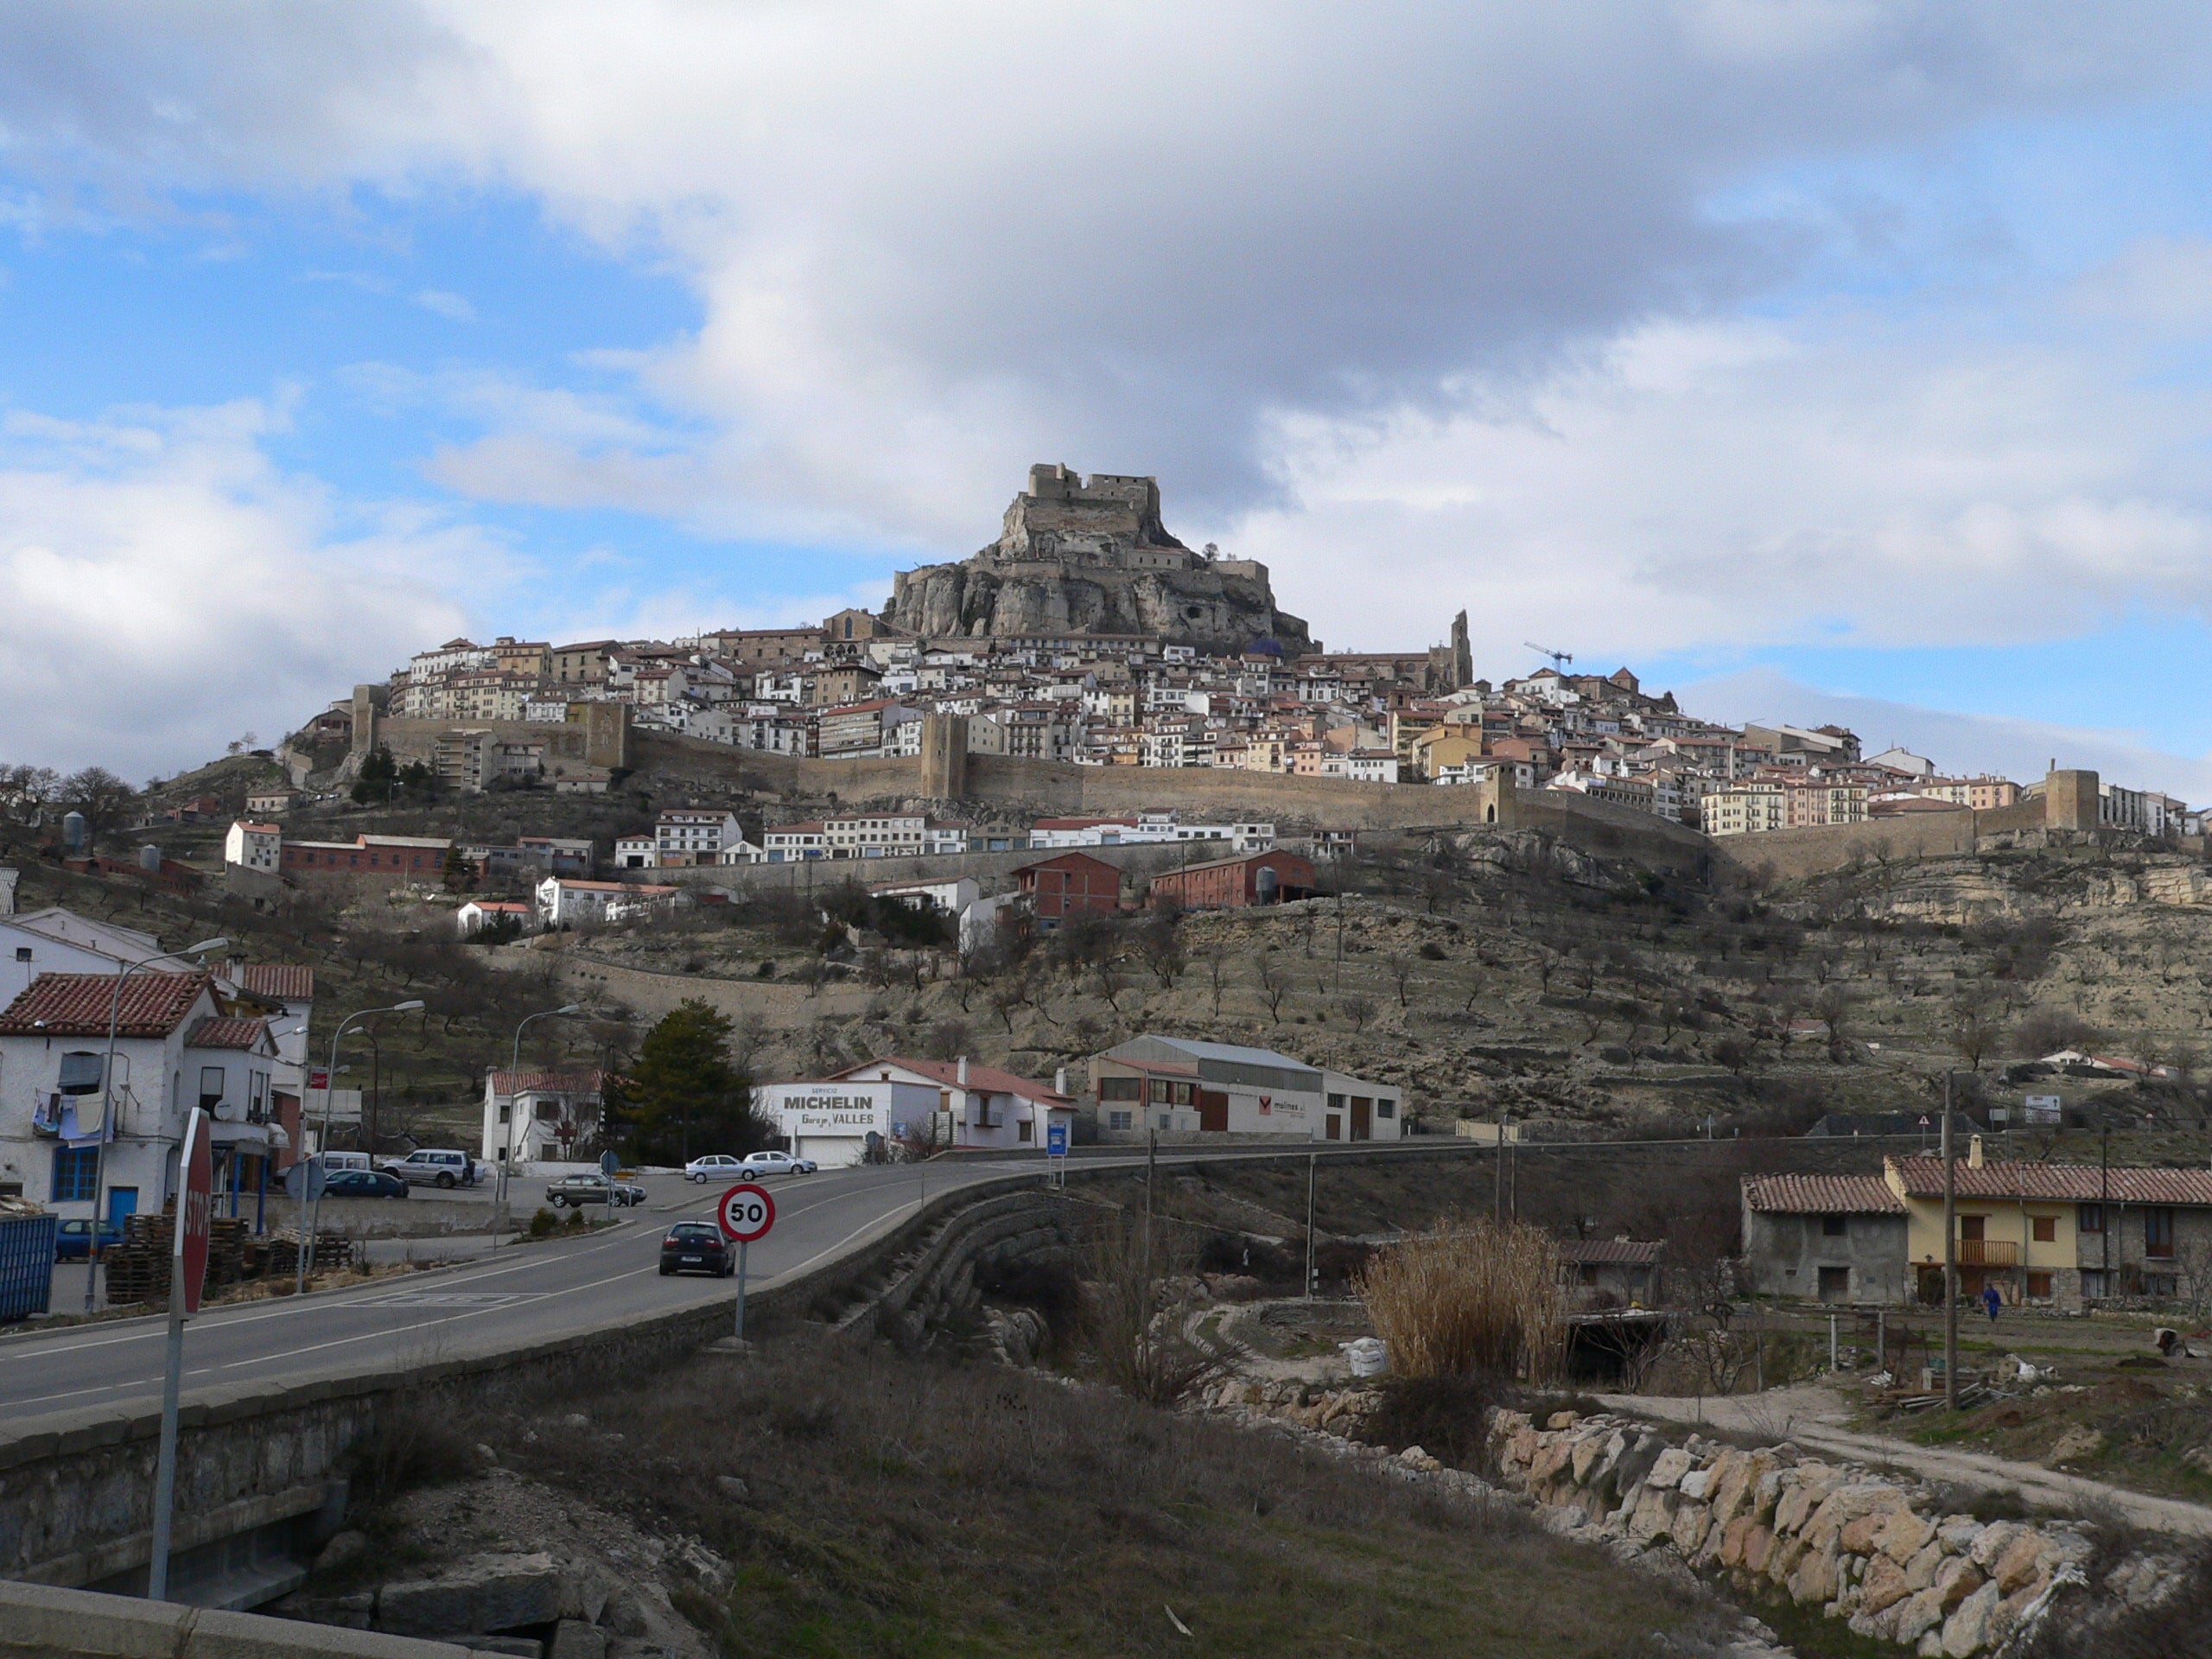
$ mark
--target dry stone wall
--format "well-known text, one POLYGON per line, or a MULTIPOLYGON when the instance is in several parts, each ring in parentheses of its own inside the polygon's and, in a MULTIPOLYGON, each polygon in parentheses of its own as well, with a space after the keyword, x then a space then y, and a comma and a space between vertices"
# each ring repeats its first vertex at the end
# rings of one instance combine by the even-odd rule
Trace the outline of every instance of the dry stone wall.
POLYGON ((1814 1461, 1786 1444, 1747 1451, 1691 1436, 1681 1446, 1627 1417, 1557 1412, 1540 1428, 1523 1413, 1497 1410, 1491 1420, 1491 1446, 1502 1478, 1553 1514, 1561 1530, 1643 1550, 1669 1549, 1694 1570, 1719 1573, 1751 1595, 1777 1594, 1847 1622, 1852 1631, 1928 1656, 1996 1653, 2035 1626, 2068 1586, 2082 1585, 2094 1548, 2082 1529, 2061 1521, 1982 1522, 1966 1514, 1930 1512, 1934 1493, 1858 1467, 1814 1461))

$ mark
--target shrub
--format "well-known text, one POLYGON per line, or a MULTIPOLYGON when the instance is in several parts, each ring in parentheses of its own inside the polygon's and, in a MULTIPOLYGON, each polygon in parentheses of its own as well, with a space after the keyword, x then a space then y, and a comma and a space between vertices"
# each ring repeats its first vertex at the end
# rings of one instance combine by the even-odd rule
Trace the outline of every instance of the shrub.
POLYGON ((1377 1252, 1355 1281, 1377 1334, 1389 1344, 1394 1370, 1403 1376, 1526 1376, 1531 1382, 1548 1382, 1560 1373, 1564 1361, 1566 1327, 1557 1249, 1549 1236, 1533 1227, 1479 1218, 1470 1224, 1440 1224, 1434 1230, 1377 1252))
POLYGON ((528 1230, 531 1237, 542 1239, 550 1235, 559 1224, 558 1220, 550 1209, 541 1206, 534 1213, 529 1224, 528 1230))
POLYGON ((457 1479, 473 1471, 474 1450, 448 1411, 418 1397, 404 1396, 379 1414, 372 1429, 348 1453, 356 1501, 368 1508, 414 1488, 457 1479))
POLYGON ((1486 1410, 1502 1402, 1503 1380, 1494 1376, 1419 1376, 1392 1374, 1378 1380, 1378 1402, 1362 1426, 1361 1438, 1395 1452, 1414 1445, 1454 1467, 1473 1470, 1481 1467, 1484 1448, 1486 1410))

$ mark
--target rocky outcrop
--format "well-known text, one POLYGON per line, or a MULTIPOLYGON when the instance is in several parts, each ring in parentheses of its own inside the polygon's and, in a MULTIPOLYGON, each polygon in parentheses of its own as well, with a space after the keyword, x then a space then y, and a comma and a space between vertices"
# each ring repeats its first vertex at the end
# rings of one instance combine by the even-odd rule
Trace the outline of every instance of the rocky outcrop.
POLYGON ((1960 1659, 1999 1649, 2044 1617, 2065 1586, 2082 1585, 2094 1548, 2081 1529, 2059 1521, 1980 1522, 1969 1515, 1922 1513, 1929 1494, 1861 1468, 1808 1459, 1787 1445, 1746 1451, 1691 1436, 1680 1446, 1628 1417, 1554 1413, 1540 1429, 1522 1412, 1496 1411, 1490 1427, 1492 1452, 1504 1480, 1533 1497, 1557 1529, 1619 1548, 1669 1550, 1695 1571, 1720 1573, 1752 1593, 1781 1594, 1847 1622, 1853 1632, 1923 1655, 1960 1659))
POLYGON ((899 573, 883 616, 893 627, 931 639, 1137 634, 1219 652, 1240 652, 1257 640, 1273 639, 1288 656, 1314 649, 1303 620, 1276 609, 1265 565, 1192 551, 1166 531, 1160 518, 1157 481, 1149 478, 1095 474, 1086 480, 1063 467, 1033 467, 1028 488, 1007 508, 1000 538, 968 560, 899 573))

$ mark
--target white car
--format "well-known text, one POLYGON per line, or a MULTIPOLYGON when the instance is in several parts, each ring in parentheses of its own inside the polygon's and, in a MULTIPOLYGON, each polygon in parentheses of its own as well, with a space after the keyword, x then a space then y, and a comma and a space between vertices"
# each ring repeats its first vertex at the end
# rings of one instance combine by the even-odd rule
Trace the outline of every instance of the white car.
POLYGON ((709 1154, 693 1160, 685 1166, 683 1173, 687 1179, 698 1185, 716 1179, 741 1179, 744 1173, 744 1161, 732 1155, 709 1154))
POLYGON ((790 1154, 780 1151, 762 1151, 749 1154, 743 1160, 739 1171, 741 1179, 753 1179, 779 1174, 786 1175, 810 1174, 817 1172, 818 1166, 813 1160, 792 1157, 790 1154))

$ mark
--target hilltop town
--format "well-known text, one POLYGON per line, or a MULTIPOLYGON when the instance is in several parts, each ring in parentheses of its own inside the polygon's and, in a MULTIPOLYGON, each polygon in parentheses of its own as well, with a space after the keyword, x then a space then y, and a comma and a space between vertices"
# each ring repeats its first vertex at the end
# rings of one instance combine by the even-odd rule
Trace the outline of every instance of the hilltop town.
MULTIPOLYGON (((459 794, 535 788, 582 794, 607 789, 626 752, 610 741, 594 757, 542 728, 614 728, 798 761, 918 758, 931 715, 954 719, 963 753, 1105 768, 1198 769, 1382 785, 1490 785, 1577 794, 1721 837, 2016 804, 2036 786, 1959 770, 1898 748, 1866 755, 1855 734, 1833 726, 1726 725, 1700 718, 1630 672, 1576 673, 1565 652, 1541 670, 1496 681, 1476 677, 1464 611, 1445 642, 1400 652, 1328 652, 1309 639, 1306 622, 1277 608, 1266 566, 1186 549, 1165 529, 1156 480, 1038 466, 1005 513, 1001 537, 969 560, 901 573, 881 613, 848 608, 812 626, 708 632, 676 640, 447 640, 314 716, 283 756, 296 785, 320 773, 351 787, 377 750, 379 722, 441 726, 417 756, 439 787, 459 794)), ((2164 793, 2100 784, 2100 822, 2152 837, 2201 834, 2202 816, 2164 793)), ((721 847, 723 861, 907 849, 861 840, 849 848, 721 847)), ((933 831, 932 850, 959 850, 958 835, 933 831)), ((1173 804, 1175 779, 1160 779, 1159 804, 1173 804)), ((1466 810, 1439 800, 1440 818, 1466 810)), ((655 853, 684 855, 679 839, 655 853)))

